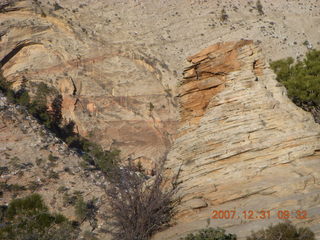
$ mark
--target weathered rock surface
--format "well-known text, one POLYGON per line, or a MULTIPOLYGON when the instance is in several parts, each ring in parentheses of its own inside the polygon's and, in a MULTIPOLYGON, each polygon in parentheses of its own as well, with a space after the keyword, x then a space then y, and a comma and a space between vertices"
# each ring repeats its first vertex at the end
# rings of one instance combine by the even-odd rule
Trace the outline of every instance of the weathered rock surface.
POLYGON ((74 120, 80 133, 103 145, 107 149, 111 147, 121 149, 124 157, 140 158, 149 164, 158 159, 170 146, 172 142, 171 135, 175 132, 178 118, 174 96, 176 95, 176 81, 179 77, 185 58, 205 46, 222 41, 238 40, 242 38, 260 41, 267 57, 273 59, 288 56, 297 57, 308 49, 302 43, 307 40, 313 47, 318 47, 319 1, 313 0, 302 2, 298 0, 262 1, 264 15, 259 15, 254 1, 230 0, 223 1, 173 0, 107 0, 83 0, 79 1, 69 0, 3 0, 0 4, 0 59, 5 76, 17 86, 25 78, 28 88, 34 91, 34 84, 44 82, 60 90, 64 97, 63 112, 65 118, 74 120), (227 11, 228 20, 223 23, 220 19, 222 7, 227 11), (12 5, 5 4, 12 1, 12 5))
MULTIPOLYGON (((120 148, 124 158, 131 155, 134 161, 141 161, 148 171, 154 166, 154 162, 174 144, 167 167, 174 173, 183 163, 181 172, 183 204, 177 217, 177 225, 159 235, 158 239, 175 239, 187 232, 210 225, 225 227, 243 237, 250 231, 277 220, 274 214, 270 221, 221 220, 207 221, 213 209, 230 209, 236 207, 243 210, 258 209, 307 209, 311 217, 307 220, 294 220, 300 225, 307 223, 319 234, 319 178, 318 149, 319 127, 313 123, 310 115, 296 108, 287 98, 282 87, 278 86, 265 64, 257 47, 246 41, 215 45, 188 59, 195 65, 188 68, 181 86, 177 89, 176 84, 186 57, 211 44, 242 39, 256 39, 268 59, 276 59, 288 56, 299 57, 312 46, 319 47, 319 0, 304 1, 296 0, 262 1, 264 15, 258 15, 254 1, 230 0, 221 1, 179 0, 111 0, 105 1, 75 0, 5 0, 0 2, 0 63, 5 76, 17 89, 21 82, 26 80, 28 89, 34 92, 36 83, 44 82, 58 89, 63 95, 63 116, 76 122, 78 132, 108 148, 120 148), (228 21, 220 21, 222 7, 227 11, 228 21), (181 107, 179 116, 175 98, 178 94, 181 107), (182 122, 177 135, 175 135, 180 117, 182 122), (309 44, 303 44, 307 39, 309 44)), ((9 183, 32 185, 27 180, 35 181, 35 176, 40 176, 42 187, 38 190, 45 195, 47 202, 54 198, 57 189, 65 183, 70 190, 70 194, 78 190, 88 192, 88 198, 98 195, 104 201, 101 188, 95 188, 87 178, 81 179, 78 175, 85 174, 78 166, 79 157, 65 157, 62 145, 43 139, 29 129, 38 127, 31 122, 26 128, 8 120, 0 126, 0 150, 1 166, 7 166, 13 157, 19 164, 31 162, 34 166, 21 177, 15 169, 3 169, 4 179, 11 173, 9 183), (34 162, 36 158, 48 158, 50 152, 66 160, 52 169, 60 174, 60 180, 47 180, 48 173, 34 162), (64 166, 70 167, 75 175, 63 173, 64 166)), ((62 195, 58 194, 52 206, 59 210, 62 195)), ((73 215, 73 208, 62 208, 63 212, 69 211, 68 217, 73 215)), ((6 194, 3 201, 8 202, 13 194, 6 194)), ((103 181, 91 180, 99 186, 103 181)), ((17 113, 11 113, 13 119, 17 113)))
MULTIPOLYGON (((27 0, 22 0, 5 7, 0 14, 1 28, 1 38, 0 59, 4 76, 13 83, 13 87, 18 88, 22 81, 26 82, 27 88, 35 93, 36 84, 43 82, 58 89, 63 94, 63 115, 66 120, 73 120, 76 124, 76 130, 81 134, 102 145, 105 149, 114 148, 120 149, 124 158, 128 156, 134 159, 142 159, 150 164, 162 156, 170 145, 171 140, 169 135, 174 132, 177 120, 175 103, 171 90, 175 82, 168 83, 172 74, 162 61, 152 56, 143 49, 132 49, 126 44, 109 43, 107 38, 99 37, 92 33, 88 33, 90 27, 86 29, 82 24, 92 20, 84 21, 73 18, 77 15, 68 8, 56 8, 53 3, 27 0)), ((86 19, 91 10, 86 9, 84 14, 86 19)), ((99 18, 98 22, 105 21, 99 18)))
POLYGON ((178 136, 168 156, 167 169, 169 173, 175 174, 181 169, 179 178, 181 182, 179 194, 183 199, 176 220, 176 225, 168 230, 158 235, 155 239, 177 239, 188 232, 208 226, 219 226, 237 234, 241 240, 253 230, 257 230, 279 221, 277 214, 277 210, 305 210, 308 214, 307 219, 294 219, 295 214, 291 214, 290 220, 299 226, 309 226, 320 238, 320 126, 315 123, 311 115, 297 107, 288 99, 285 89, 275 80, 275 76, 265 63, 260 48, 250 41, 241 41, 214 45, 189 58, 192 65, 185 70, 179 89, 180 111, 182 121, 178 131, 178 136), (255 219, 245 219, 241 212, 246 211, 271 210, 271 219, 255 219), (240 219, 211 219, 213 210, 236 210, 240 219))
POLYGON ((100 172, 90 169, 84 170, 81 164, 84 161, 73 151, 68 149, 67 145, 50 133, 32 117, 26 113, 24 109, 8 103, 4 97, 2 97, 0 91, 0 205, 7 205, 12 199, 22 197, 35 192, 41 194, 49 208, 54 212, 60 212, 72 220, 80 221, 75 213, 75 205, 77 197, 82 196, 85 202, 96 199, 95 206, 97 210, 92 219, 88 219, 81 224, 82 231, 90 231, 94 229, 94 233, 104 239, 106 238, 105 230, 108 229, 105 219, 106 215, 109 211, 105 191, 107 184, 104 177, 100 172), (97 223, 95 230, 93 223, 97 223))

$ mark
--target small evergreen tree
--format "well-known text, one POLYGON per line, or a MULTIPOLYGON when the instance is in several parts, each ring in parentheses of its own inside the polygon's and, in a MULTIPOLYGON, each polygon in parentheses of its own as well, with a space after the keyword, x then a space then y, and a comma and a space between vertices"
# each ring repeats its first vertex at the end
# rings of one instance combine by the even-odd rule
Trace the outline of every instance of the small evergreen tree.
POLYGON ((63 99, 61 93, 54 98, 54 99, 51 104, 51 111, 49 111, 49 115, 51 120, 51 124, 50 128, 52 128, 55 132, 59 132, 60 130, 60 126, 62 122, 63 118, 62 113, 62 105, 63 99))
POLYGON ((320 123, 320 51, 315 50, 311 50, 306 54, 306 58, 302 61, 298 61, 295 64, 293 59, 289 58, 271 62, 270 66, 274 71, 277 75, 277 80, 283 84, 286 88, 288 92, 288 95, 296 105, 312 113, 314 117, 316 122, 320 123))
POLYGON ((287 88, 289 97, 293 99, 296 102, 308 102, 313 103, 319 105, 320 103, 320 51, 312 50, 307 53, 306 58, 302 61, 298 61, 295 65, 292 58, 288 58, 283 60, 279 60, 271 63, 270 65, 271 67, 277 75, 277 80, 282 83, 287 88))

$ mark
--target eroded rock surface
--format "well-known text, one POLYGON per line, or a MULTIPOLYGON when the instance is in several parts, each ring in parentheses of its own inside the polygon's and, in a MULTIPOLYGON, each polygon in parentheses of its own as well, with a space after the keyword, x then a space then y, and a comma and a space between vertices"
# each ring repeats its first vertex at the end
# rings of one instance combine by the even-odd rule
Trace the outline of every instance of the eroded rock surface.
POLYGON ((12 199, 23 197, 33 193, 40 193, 51 211, 61 213, 71 220, 82 222, 75 210, 78 201, 81 197, 85 202, 93 201, 94 205, 91 217, 85 219, 80 227, 83 231, 91 231, 103 240, 108 238, 105 232, 109 227, 105 221, 107 213, 110 211, 105 191, 108 184, 103 174, 93 168, 83 168, 84 160, 75 152, 69 149, 68 146, 48 131, 42 126, 22 108, 8 103, 0 91, 0 205, 6 205, 10 203, 12 199))
POLYGON ((311 115, 297 107, 288 99, 285 89, 275 80, 275 76, 265 63, 260 48, 250 41, 241 41, 214 45, 189 58, 191 66, 186 69, 179 88, 180 112, 183 120, 178 131, 178 136, 169 154, 167 165, 168 172, 176 174, 180 170, 180 194, 182 201, 174 227, 158 235, 158 239, 177 239, 188 232, 208 226, 219 226, 237 234, 241 240, 250 234, 250 231, 260 229, 272 223, 281 221, 277 216, 277 210, 305 210, 308 214, 307 219, 298 219, 290 218, 290 220, 299 226, 308 226, 320 237, 320 128, 314 121, 311 115), (271 210, 271 219, 244 219, 241 211, 250 211, 271 210), (221 219, 210 219, 213 210, 236 210, 239 218, 225 220, 221 219))
MULTIPOLYGON (((180 77, 185 58, 205 47, 218 42, 238 40, 242 38, 256 40, 260 44, 268 58, 275 59, 287 56, 298 57, 306 51, 308 46, 318 47, 319 1, 313 0, 302 2, 298 0, 262 1, 264 15, 257 12, 255 1, 229 0, 222 1, 174 0, 94 0, 62 0, 1 0, 0 5, 0 59, 5 77, 9 80, 15 82, 14 87, 18 87, 22 80, 26 81, 28 88, 34 92, 35 84, 44 82, 58 89, 63 95, 63 116, 76 122, 78 132, 107 148, 120 148, 124 158, 140 159, 148 164, 153 164, 171 145, 179 117, 177 111, 175 98, 177 81, 180 77), (221 21, 221 12, 224 8, 228 16, 227 21, 221 21), (302 45, 307 39, 309 46, 302 45)), ((205 98, 201 104, 207 104, 205 98)), ((205 82, 200 87, 207 87, 205 82)))
MULTIPOLYGON (((17 90, 23 81, 29 90, 35 94, 37 84, 43 82, 57 89, 63 96, 63 107, 62 111, 65 121, 71 120, 76 123, 76 131, 83 135, 100 144, 106 149, 115 148, 121 150, 123 158, 139 159, 150 164, 162 156, 169 146, 171 141, 170 136, 174 131, 177 120, 175 101, 171 92, 175 82, 169 82, 172 75, 165 63, 149 53, 142 48, 134 48, 127 44, 109 43, 107 38, 97 36, 93 33, 89 34, 82 24, 92 20, 83 21, 76 19, 76 13, 57 4, 38 1, 24 0, 20 1, 10 1, 12 5, 3 5, 1 15, 1 38, 0 59, 4 76, 13 83, 13 87, 17 90)), ((91 9, 83 10, 86 19, 91 9)))
MULTIPOLYGON (((181 181, 183 204, 177 217, 177 225, 159 235, 159 239, 176 239, 188 232, 211 225, 225 227, 241 236, 277 220, 275 214, 270 221, 261 220, 247 221, 242 219, 207 221, 213 209, 231 209, 235 207, 242 210, 261 209, 307 209, 311 217, 307 220, 294 220, 297 224, 308 225, 319 234, 319 154, 318 149, 319 127, 315 125, 310 115, 294 106, 286 97, 284 89, 278 85, 262 58, 259 48, 247 41, 215 45, 188 59, 193 63, 184 73, 185 79, 176 87, 185 58, 214 43, 243 39, 253 39, 258 42, 267 58, 273 60, 288 56, 299 57, 309 48, 319 46, 319 0, 304 1, 296 0, 262 1, 264 14, 259 16, 254 1, 231 0, 219 1, 179 0, 111 0, 105 1, 75 0, 5 0, 0 2, 0 61, 4 75, 17 89, 24 80, 29 90, 34 93, 36 84, 43 82, 58 89, 63 95, 63 117, 75 121, 79 133, 102 145, 106 149, 119 147, 125 160, 129 155, 137 162, 141 161, 150 170, 158 159, 174 144, 169 156, 168 169, 175 173, 182 163, 181 181), (225 22, 220 19, 223 7, 229 16, 225 22), (178 115, 176 96, 178 96, 181 107, 178 115), (176 135, 176 129, 181 117, 181 124, 176 135)), ((63 195, 55 193, 64 181, 71 193, 78 190, 76 183, 91 197, 92 192, 103 200, 101 189, 95 187, 88 179, 83 180, 77 175, 86 174, 78 167, 80 159, 76 156, 66 157, 53 149, 43 151, 42 147, 54 148, 63 146, 43 139, 29 129, 36 127, 32 122, 26 129, 27 133, 9 119, 0 129, 1 165, 5 166, 17 155, 18 164, 31 162, 34 166, 22 177, 12 173, 14 169, 3 169, 5 175, 10 175, 10 184, 36 181, 39 174, 42 186, 39 191, 44 194, 47 202, 56 197, 57 201, 51 205, 69 212, 68 216, 73 216, 73 209, 64 209, 61 203, 63 195), (37 158, 47 158, 51 152, 66 160, 51 169, 59 173, 61 180, 47 180, 47 173, 35 163, 37 158), (71 176, 63 170, 65 165, 76 172, 71 176), (30 160, 23 157, 33 156, 30 160)), ((9 202, 12 193, 5 195, 4 201, 9 202)))

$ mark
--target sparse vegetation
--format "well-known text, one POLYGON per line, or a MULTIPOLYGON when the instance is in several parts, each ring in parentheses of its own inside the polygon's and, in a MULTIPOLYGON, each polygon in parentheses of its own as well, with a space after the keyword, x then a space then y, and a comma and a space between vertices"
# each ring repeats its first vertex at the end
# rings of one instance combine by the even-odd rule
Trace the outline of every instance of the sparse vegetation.
POLYGON ((96 205, 96 199, 92 199, 88 201, 84 201, 83 197, 81 196, 80 195, 76 201, 75 208, 75 213, 80 223, 82 223, 87 220, 88 220, 90 224, 93 229, 97 227, 97 223, 96 214, 98 209, 96 205))
POLYGON ((52 170, 51 170, 48 175, 48 178, 53 179, 59 179, 59 174, 56 172, 52 170))
MULTIPOLYGON (((103 150, 103 148, 97 144, 93 143, 86 139, 78 135, 67 138, 66 140, 70 147, 73 147, 80 150, 83 158, 86 162, 90 164, 95 166, 98 170, 99 169, 105 173, 107 173, 111 170, 116 167, 119 161, 120 157, 120 151, 118 150, 113 150, 109 151, 103 150)), ((88 167, 83 164, 82 163, 83 167, 88 167)))
POLYGON ((232 234, 227 234, 225 230, 221 228, 206 228, 208 229, 203 229, 194 234, 193 233, 189 234, 184 238, 181 238, 181 240, 235 240, 237 239, 236 235, 232 234))
POLYGON ((277 75, 277 80, 285 86, 288 92, 288 95, 292 100, 295 104, 307 111, 310 111, 314 116, 316 121, 320 123, 320 55, 320 51, 315 50, 311 50, 306 54, 306 58, 302 61, 297 61, 295 64, 293 59, 291 58, 284 59, 273 62, 270 65, 271 67, 277 75))
POLYGON ((77 239, 78 233, 79 232, 77 228, 61 214, 54 214, 50 213, 42 198, 39 194, 33 194, 23 198, 12 200, 7 208, 2 208, 0 216, 1 225, 0 232, 0 240, 31 240, 29 239, 46 240, 52 239, 59 240, 70 240, 77 239))
POLYGON ((15 193, 26 190, 26 187, 22 185, 18 184, 10 184, 3 182, 1 182, 0 185, 0 189, 4 191, 13 192, 17 192, 15 193))
POLYGON ((264 15, 263 7, 260 0, 257 0, 256 5, 256 7, 258 11, 259 15, 264 15))
POLYGON ((87 206, 86 201, 85 203, 82 196, 81 196, 76 200, 75 207, 75 213, 77 217, 80 221, 82 221, 86 218, 87 214, 87 206))
POLYGON ((303 43, 303 45, 307 47, 308 48, 312 48, 312 46, 308 40, 305 40, 303 43))
MULTIPOLYGON (((63 99, 56 89, 50 87, 44 83, 39 83, 36 87, 35 95, 31 101, 25 85, 26 79, 23 83, 20 90, 16 92, 11 89, 11 85, 3 76, 1 71, 0 73, 0 90, 3 92, 10 102, 24 106, 28 111, 32 115, 42 124, 51 131, 55 133, 58 137, 67 143, 69 147, 74 148, 80 153, 87 162, 106 173, 116 166, 119 159, 120 152, 117 150, 108 151, 102 149, 102 147, 94 143, 74 132, 75 123, 71 121, 64 125, 62 123, 63 119, 61 111, 63 99), (49 98, 53 99, 49 109, 48 104, 49 98)), ((52 165, 56 162, 57 158, 49 154, 49 160, 52 165)), ((41 160, 37 161, 37 165, 41 165, 41 160)), ((50 174, 51 178, 57 175, 50 174)))
POLYGON ((257 231, 259 232, 253 232, 250 237, 247 237, 247 240, 315 240, 315 237, 313 232, 308 228, 296 228, 295 226, 288 222, 284 223, 280 223, 276 225, 272 226, 272 225, 267 228, 268 229, 257 231))
MULTIPOLYGON (((252 232, 250 236, 245 239, 250 240, 315 240, 315 236, 313 232, 308 228, 297 228, 289 222, 279 223, 275 225, 271 225, 266 229, 260 230, 256 232, 252 232)), ((227 234, 225 230, 221 228, 209 228, 200 230, 196 233, 192 233, 183 238, 180 238, 180 240, 236 240, 237 236, 234 234, 227 234)))
POLYGON ((227 21, 229 17, 227 13, 226 12, 225 8, 224 7, 221 11, 220 20, 223 22, 227 21))

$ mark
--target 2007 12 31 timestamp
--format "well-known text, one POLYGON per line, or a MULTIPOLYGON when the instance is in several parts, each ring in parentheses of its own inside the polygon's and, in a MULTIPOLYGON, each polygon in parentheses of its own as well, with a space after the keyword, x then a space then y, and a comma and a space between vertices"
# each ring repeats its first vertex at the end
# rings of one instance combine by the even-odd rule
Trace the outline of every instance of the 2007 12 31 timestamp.
POLYGON ((270 219, 271 217, 275 217, 279 219, 307 219, 307 211, 303 210, 272 210, 274 211, 268 210, 246 210, 242 211, 232 210, 213 210, 212 213, 211 218, 214 219, 238 219, 257 220, 270 219))

